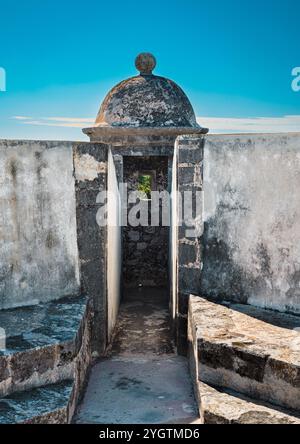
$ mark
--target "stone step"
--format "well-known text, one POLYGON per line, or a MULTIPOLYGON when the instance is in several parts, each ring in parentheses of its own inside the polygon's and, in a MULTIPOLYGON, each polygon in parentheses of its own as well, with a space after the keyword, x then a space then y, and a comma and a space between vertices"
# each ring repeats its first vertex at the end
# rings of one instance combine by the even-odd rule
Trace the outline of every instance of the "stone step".
POLYGON ((69 380, 59 383, 37 388, 27 391, 16 393, 0 399, 0 424, 15 424, 19 423, 36 424, 65 424, 70 423, 72 412, 69 406, 72 396, 73 384, 73 380, 69 380))
POLYGON ((199 411, 201 424, 300 424, 300 417, 294 416, 296 412, 279 409, 274 409, 274 406, 263 403, 259 403, 247 397, 232 391, 226 392, 208 385, 202 382, 197 382, 198 397, 201 401, 199 411))
POLYGON ((300 317, 278 313, 249 306, 235 305, 226 306, 210 302, 202 298, 191 296, 189 304, 189 335, 191 368, 196 382, 201 381, 215 387, 227 388, 255 399, 264 401, 290 409, 300 410, 300 317))
POLYGON ((72 297, 33 306, 0 311, 0 327, 5 333, 5 337, 2 341, 0 352, 0 398, 13 393, 51 384, 68 379, 75 379, 78 372, 85 373, 86 368, 89 364, 89 337, 87 301, 86 297, 72 297))

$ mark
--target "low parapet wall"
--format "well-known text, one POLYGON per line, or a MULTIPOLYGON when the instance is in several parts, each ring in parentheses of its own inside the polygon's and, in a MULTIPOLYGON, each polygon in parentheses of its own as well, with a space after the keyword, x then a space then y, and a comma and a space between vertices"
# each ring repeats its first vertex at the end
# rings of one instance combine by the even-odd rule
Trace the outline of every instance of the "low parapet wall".
POLYGON ((177 235, 177 279, 175 287, 175 296, 177 307, 178 348, 185 352, 188 295, 192 293, 218 301, 231 301, 296 314, 300 312, 300 134, 286 134, 264 135, 254 134, 252 135, 214 135, 202 137, 183 136, 177 139, 175 153, 177 160, 177 187, 179 191, 189 191, 202 193, 202 208, 195 219, 198 235, 190 239, 185 226, 179 227, 177 235))
POLYGON ((295 313, 300 313, 300 134, 258 135, 234 135, 208 136, 205 143, 204 156, 204 203, 203 266, 200 290, 201 294, 218 299, 225 299, 273 309, 295 313))
MULTIPOLYGON (((238 135, 182 136, 177 140, 175 151, 176 184, 179 191, 201 192, 202 211, 197 214, 197 236, 191 239, 186 235, 185 228, 173 230, 173 311, 182 332, 177 335, 178 342, 185 343, 187 320, 187 297, 191 292, 217 300, 227 300, 300 314, 300 134, 272 135, 238 135)), ((98 227, 96 216, 98 208, 97 195, 108 187, 108 146, 100 143, 49 142, 35 141, 0 141, 0 309, 45 302, 68 295, 78 294, 82 288, 93 300, 95 341, 100 352, 104 351, 107 340, 108 308, 113 308, 115 320, 118 304, 110 297, 111 306, 107 306, 108 290, 119 284, 119 273, 111 274, 113 280, 107 288, 107 261, 112 242, 107 247, 108 239, 107 227, 98 227)), ((172 214, 173 228, 177 218, 172 214)))
POLYGON ((94 323, 93 337, 95 349, 99 352, 105 350, 107 338, 107 297, 106 290, 107 228, 98 226, 96 216, 100 205, 97 201, 97 196, 100 191, 107 189, 107 170, 108 148, 104 144, 90 143, 1 140, 0 146, 0 310, 22 306, 36 305, 68 296, 75 296, 83 292, 91 298, 94 323))
POLYGON ((78 254, 76 232, 76 211, 73 166, 72 142, 16 141, 2 141, 0 143, 0 309, 46 302, 64 296, 78 293, 80 288, 78 254))

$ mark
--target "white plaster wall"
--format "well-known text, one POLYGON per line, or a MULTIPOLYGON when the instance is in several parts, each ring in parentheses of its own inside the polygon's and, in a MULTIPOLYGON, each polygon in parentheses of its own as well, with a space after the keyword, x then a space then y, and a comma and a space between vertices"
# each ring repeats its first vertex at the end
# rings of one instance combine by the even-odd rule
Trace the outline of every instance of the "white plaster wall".
POLYGON ((73 165, 72 142, 9 141, 1 140, 0 145, 0 309, 33 304, 79 293, 79 273, 76 228, 76 214, 73 165))
POLYGON ((107 204, 108 223, 107 264, 108 308, 108 339, 110 340, 113 330, 117 320, 120 302, 120 294, 121 278, 122 260, 121 227, 120 221, 121 213, 121 202, 114 162, 111 150, 109 150, 108 157, 108 191, 109 189, 107 204))
POLYGON ((203 270, 201 280, 202 293, 218 298, 223 298, 284 311, 300 313, 300 134, 270 135, 213 135, 206 138, 204 161, 204 214, 205 228, 204 237, 203 270))
POLYGON ((175 145, 172 168, 171 198, 171 202, 170 209, 171 213, 170 224, 170 232, 169 234, 170 238, 169 261, 169 274, 170 278, 171 298, 171 311, 172 319, 175 320, 177 313, 177 295, 178 291, 177 281, 178 249, 178 205, 177 198, 178 200, 177 191, 177 172, 178 150, 178 143, 176 140, 175 145))

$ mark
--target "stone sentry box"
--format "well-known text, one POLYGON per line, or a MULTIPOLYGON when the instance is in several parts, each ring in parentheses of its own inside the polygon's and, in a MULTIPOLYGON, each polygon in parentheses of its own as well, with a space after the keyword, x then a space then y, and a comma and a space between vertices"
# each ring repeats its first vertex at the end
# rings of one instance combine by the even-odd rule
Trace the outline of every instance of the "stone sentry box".
MULTIPOLYGON (((152 74, 156 64, 155 58, 150 54, 145 53, 139 55, 136 60, 136 68, 140 71, 139 75, 128 79, 115 86, 107 95, 102 104, 94 126, 82 131, 89 136, 92 143, 98 143, 106 145, 112 154, 118 183, 122 183, 130 171, 128 165, 136 165, 135 176, 140 169, 147 171, 155 169, 157 175, 159 170, 163 171, 164 177, 161 184, 169 192, 176 189, 174 177, 174 148, 177 137, 181 135, 198 135, 205 134, 208 130, 199 126, 196 120, 195 114, 188 98, 179 86, 172 81, 152 74)), ((118 289, 127 284, 137 284, 163 285, 170 288, 170 308, 178 341, 179 351, 183 350, 181 344, 184 334, 183 330, 186 325, 186 314, 185 309, 188 303, 183 303, 184 297, 177 299, 177 281, 181 287, 184 271, 187 280, 189 270, 185 270, 184 264, 177 260, 177 241, 174 226, 175 221, 173 216, 171 227, 165 232, 153 233, 151 238, 147 237, 148 247, 155 237, 160 238, 163 246, 162 260, 157 262, 153 269, 157 271, 156 278, 146 280, 147 270, 146 263, 136 276, 134 272, 134 265, 129 265, 128 251, 124 251, 124 236, 122 241, 123 253, 115 256, 113 267, 119 269, 122 255, 125 259, 123 273, 115 277, 114 288, 117 280, 118 289), (159 264, 163 265, 159 271, 159 264)), ((193 179, 182 185, 186 186, 195 186, 193 179)), ((186 174, 191 172, 193 167, 184 169, 186 174)), ((190 150, 194 152, 199 148, 197 144, 190 150)), ((108 289, 108 301, 111 297, 109 287, 108 289)), ((138 241, 131 242, 138 248, 138 241)), ((195 155, 194 163, 200 159, 195 155)), ((133 236, 133 232, 129 230, 127 234, 133 236)), ((110 245, 108 245, 108 256, 110 253, 110 245)), ((181 180, 181 171, 177 177, 181 180)), ((179 167, 183 166, 180 160, 179 167)), ((133 255, 137 255, 137 249, 133 255)))
MULTIPOLYGON (((126 159, 137 162, 147 159, 142 171, 155 170, 158 184, 158 164, 163 164, 163 187, 170 191, 181 167, 173 166, 175 141, 178 136, 200 134, 208 132, 197 124, 193 108, 183 91, 173 81, 151 74, 155 64, 154 56, 142 55, 137 58, 136 65, 140 74, 117 85, 106 97, 100 109, 95 126, 84 130, 92 141, 86 143, 29 141, 0 141, 1 185, 1 218, 0 225, 2 236, 0 247, 2 260, 0 266, 0 309, 28 305, 55 300, 65 296, 77 296, 82 291, 90 296, 93 307, 93 349, 95 356, 103 354, 110 340, 116 320, 122 287, 122 245, 121 228, 118 223, 121 208, 109 201, 109 211, 115 223, 113 227, 102 227, 97 224, 96 216, 100 205, 97 199, 99 192, 113 189, 120 199, 118 184, 123 182, 126 159)), ((153 285, 170 284, 170 304, 173 320, 184 319, 185 313, 177 308, 178 298, 173 288, 177 281, 177 254, 171 254, 177 246, 177 242, 173 243, 175 231, 171 225, 168 236, 165 232, 162 252, 164 263, 163 273, 157 273, 158 281, 153 285)))

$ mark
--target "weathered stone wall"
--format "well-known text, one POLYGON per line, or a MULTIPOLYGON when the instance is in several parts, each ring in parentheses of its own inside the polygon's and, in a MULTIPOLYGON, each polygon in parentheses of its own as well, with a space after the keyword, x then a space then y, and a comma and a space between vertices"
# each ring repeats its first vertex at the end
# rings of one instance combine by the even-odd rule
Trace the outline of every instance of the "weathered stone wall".
POLYGON ((64 296, 78 293, 80 289, 78 255, 76 236, 76 222, 72 148, 72 142, 12 141, 1 140, 0 145, 0 309, 34 304, 51 300, 64 296))
MULTIPOLYGON (((142 226, 133 227, 129 225, 123 228, 123 282, 126 287, 138 287, 140 284, 144 286, 161 286, 168 287, 168 259, 169 227, 160 225, 156 227, 150 225, 151 221, 151 201, 148 201, 149 213, 149 226, 146 227, 142 226)), ((151 171, 155 172, 155 191, 168 191, 168 157, 157 157, 154 156, 148 157, 131 156, 133 157, 124 157, 124 182, 128 184, 128 192, 134 191, 138 191, 138 180, 141 173, 147 171, 151 171)))
MULTIPOLYGON (((117 256, 120 263, 121 257, 115 254, 120 245, 120 227, 118 240, 113 226, 110 231, 110 248, 107 250, 108 232, 107 227, 99 227, 96 216, 102 202, 97 202, 98 193, 118 183, 111 168, 111 177, 108 185, 108 145, 96 143, 54 142, 30 141, 0 141, 0 213, 0 309, 35 304, 85 292, 92 300, 93 328, 93 351, 101 354, 105 349, 116 319, 119 296, 117 281, 112 288, 112 282, 120 279, 120 273, 113 266, 107 274, 107 262, 108 256, 114 261, 117 256), (110 292, 110 306, 107 305, 107 291, 108 287, 110 292)), ((114 209, 108 211, 118 218, 119 202, 114 209)))
POLYGON ((97 219, 97 214, 102 204, 98 199, 99 192, 107 190, 107 175, 108 147, 100 143, 81 143, 74 146, 74 164, 76 200, 77 240, 78 244, 82 291, 87 294, 92 301, 93 322, 92 341, 92 351, 99 355, 103 353, 107 345, 108 335, 107 288, 107 226, 99 226, 97 219))
POLYGON ((207 136, 204 153, 204 203, 203 268, 201 275, 200 294, 216 299, 225 299, 288 312, 300 313, 300 134, 274 135, 237 135, 207 136))
POLYGON ((173 191, 177 188, 178 195, 175 199, 176 210, 172 223, 178 226, 172 228, 176 234, 173 238, 173 247, 177 253, 177 257, 173 258, 175 266, 173 274, 173 286, 175 293, 173 299, 176 306, 176 338, 178 353, 185 354, 187 350, 187 317, 189 296, 191 293, 199 294, 200 290, 200 278, 202 265, 201 246, 201 239, 203 232, 203 220, 202 216, 203 200, 203 152, 204 140, 203 136, 181 136, 177 138, 175 146, 175 158, 174 167, 176 167, 176 184, 174 184, 173 191), (192 196, 193 212, 189 214, 188 196, 192 196), (200 208, 196 206, 197 200, 200 208))

